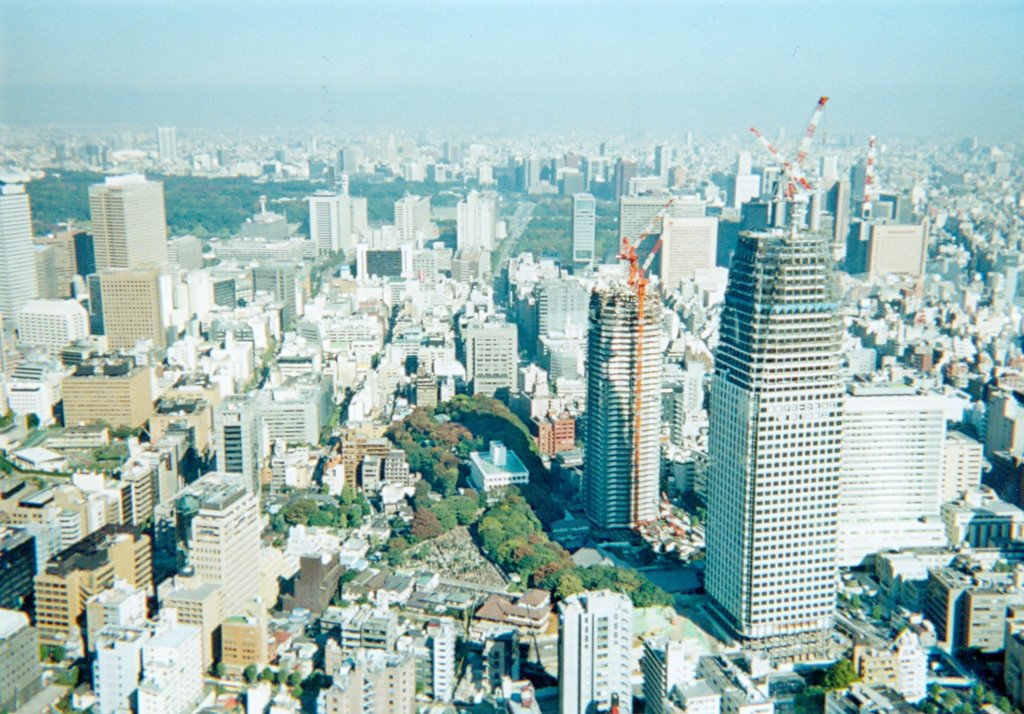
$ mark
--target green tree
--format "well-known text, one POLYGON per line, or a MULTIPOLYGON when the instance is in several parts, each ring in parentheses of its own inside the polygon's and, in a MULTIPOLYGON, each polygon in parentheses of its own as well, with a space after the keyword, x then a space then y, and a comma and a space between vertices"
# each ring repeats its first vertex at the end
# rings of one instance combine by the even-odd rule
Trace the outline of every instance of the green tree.
POLYGON ((583 582, 579 575, 571 570, 564 570, 561 574, 555 589, 555 594, 558 598, 563 600, 584 590, 583 582))
POLYGON ((871 613, 871 617, 875 620, 882 620, 885 614, 884 608, 879 604, 877 603, 872 606, 871 613))
POLYGON ((996 705, 1002 712, 1006 712, 1008 713, 1013 711, 1013 706, 1009 699, 1005 696, 1001 696, 996 700, 996 705))
POLYGON ((822 683, 825 689, 832 691, 846 688, 859 679, 851 661, 847 659, 842 659, 831 665, 826 672, 822 683))
POLYGON ((287 674, 283 669, 279 669, 275 672, 274 679, 274 683, 277 685, 281 685, 285 683, 287 679, 287 674))
POLYGON ((219 679, 223 678, 225 674, 225 666, 223 662, 218 661, 214 667, 214 676, 219 679))
POLYGON ((437 518, 444 532, 452 530, 458 526, 458 520, 453 508, 447 501, 442 501, 433 505, 430 509, 437 518))
POLYGON ((257 665, 253 663, 246 667, 243 672, 243 677, 247 683, 252 684, 256 682, 259 675, 259 671, 257 665))
POLYGON ((477 521, 479 510, 477 499, 466 495, 452 497, 446 501, 454 514, 459 525, 471 525, 477 521))
POLYGON ((274 674, 273 670, 269 667, 265 667, 260 674, 260 681, 268 682, 272 682, 274 679, 274 674))
POLYGON ((288 686, 293 687, 297 687, 301 683, 302 679, 301 675, 298 671, 294 671, 288 674, 287 681, 288 686))

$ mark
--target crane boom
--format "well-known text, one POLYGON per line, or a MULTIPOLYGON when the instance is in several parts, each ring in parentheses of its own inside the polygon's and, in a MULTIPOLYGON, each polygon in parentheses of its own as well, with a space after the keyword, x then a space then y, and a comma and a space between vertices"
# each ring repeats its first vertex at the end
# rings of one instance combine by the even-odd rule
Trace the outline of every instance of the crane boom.
POLYGON ((862 218, 867 219, 871 217, 872 205, 872 194, 874 189, 875 169, 875 158, 876 136, 870 135, 868 142, 868 152, 866 157, 865 172, 865 180, 864 193, 862 205, 862 218))
POLYGON ((825 96, 821 96, 816 105, 802 139, 796 159, 796 165, 802 168, 807 155, 809 152, 814 135, 822 117, 824 109, 829 97, 825 96))

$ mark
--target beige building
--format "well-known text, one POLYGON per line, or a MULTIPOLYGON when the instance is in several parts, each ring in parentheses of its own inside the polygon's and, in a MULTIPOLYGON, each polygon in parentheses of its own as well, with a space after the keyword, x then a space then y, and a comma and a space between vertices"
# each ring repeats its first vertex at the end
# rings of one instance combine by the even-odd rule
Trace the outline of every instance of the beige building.
POLYGON ((253 663, 262 669, 269 663, 268 628, 265 613, 252 616, 232 616, 227 618, 221 627, 221 661, 229 672, 240 672, 253 663))
POLYGON ((174 586, 167 594, 159 597, 161 608, 174 608, 177 612, 177 622, 186 625, 193 625, 200 628, 202 635, 202 652, 204 669, 209 669, 214 663, 216 652, 216 639, 219 635, 221 604, 221 589, 218 584, 198 582, 195 578, 175 579, 174 586))
POLYGON ((197 398, 173 399, 164 397, 157 402, 154 413, 149 419, 149 430, 151 441, 156 444, 172 424, 182 424, 188 427, 193 435, 195 450, 201 455, 206 454, 211 448, 211 437, 213 426, 213 411, 208 401, 197 398))
POLYGON ((70 426, 92 422, 105 422, 115 427, 137 428, 143 425, 154 411, 151 395, 150 367, 134 367, 130 361, 92 361, 78 366, 73 374, 62 381, 65 424, 70 426))
POLYGON ((40 674, 38 641, 35 629, 30 626, 29 619, 23 612, 0 608, 0 710, 15 711, 25 704, 40 688, 40 674))
POLYGON ((861 642, 855 645, 853 651, 854 666, 862 683, 875 687, 888 687, 899 693, 909 702, 915 703, 926 697, 927 652, 922 646, 917 635, 910 630, 903 630, 891 644, 874 646, 861 642))
POLYGON ((1007 694, 1015 707, 1020 708, 1024 705, 1024 609, 1018 608, 1011 608, 1006 623, 1004 661, 1004 682, 1007 694))
POLYGON ((148 181, 141 175, 108 177, 103 184, 95 184, 89 187, 89 201, 97 271, 102 271, 111 268, 135 268, 145 264, 158 265, 167 261, 167 230, 162 183, 148 181))
POLYGON ((318 711, 322 714, 410 714, 415 711, 415 685, 416 673, 415 660, 411 653, 392 654, 376 651, 359 650, 353 658, 345 661, 333 674, 333 682, 330 688, 323 691, 318 702, 318 711))
POLYGON ((115 578, 120 578, 131 586, 147 592, 152 589, 152 566, 150 537, 132 530, 106 526, 52 558, 44 571, 35 576, 36 623, 41 644, 60 645, 74 651, 82 651, 82 637, 80 619, 85 611, 87 600, 112 585, 115 578))
POLYGON ((943 446, 942 502, 957 500, 963 492, 976 488, 980 485, 983 466, 983 447, 981 443, 960 432, 948 431, 943 446))
POLYGON ((666 291, 676 290, 682 282, 694 279, 695 271, 713 269, 716 263, 718 224, 718 217, 664 217, 661 236, 662 244, 660 255, 660 278, 666 291))
POLYGON ((155 269, 137 269, 133 270, 110 270, 101 272, 99 277, 101 293, 104 328, 109 348, 113 350, 131 350, 139 340, 150 339, 158 349, 166 348, 166 335, 164 330, 159 283, 159 271, 155 269))

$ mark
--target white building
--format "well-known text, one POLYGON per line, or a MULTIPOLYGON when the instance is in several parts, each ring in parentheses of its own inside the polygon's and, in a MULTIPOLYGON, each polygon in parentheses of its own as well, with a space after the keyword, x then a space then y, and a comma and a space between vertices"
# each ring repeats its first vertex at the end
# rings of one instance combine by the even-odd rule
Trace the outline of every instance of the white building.
POLYGON ((254 493, 259 493, 260 449, 260 422, 255 406, 250 398, 242 396, 231 396, 218 405, 214 413, 214 435, 217 469, 222 472, 240 476, 247 489, 254 493))
POLYGON ((496 242, 497 226, 497 195, 492 193, 480 193, 474 190, 468 193, 465 199, 458 203, 456 214, 456 233, 458 250, 474 249, 493 250, 496 242))
POLYGON ((142 668, 142 654, 144 646, 149 639, 149 631, 142 627, 114 627, 102 629, 95 644, 96 654, 93 675, 93 688, 98 698, 100 714, 126 714, 132 711, 133 696, 138 688, 140 672, 142 668))
POLYGON ((27 302, 37 297, 38 291, 36 281, 35 258, 29 197, 23 184, 0 182, 0 314, 10 320, 16 316, 27 302))
POLYGON ((457 676, 456 665, 456 646, 457 634, 454 620, 446 617, 437 621, 432 621, 427 624, 427 633, 431 640, 432 654, 432 682, 433 698, 435 702, 451 703, 454 693, 457 676))
POLYGON ((575 193, 572 198, 572 259, 574 264, 591 264, 596 262, 596 201, 593 195, 586 193, 575 193))
MULTIPOLYGON (((353 215, 356 204, 348 194, 337 194, 326 191, 319 191, 307 199, 309 207, 310 239, 316 244, 318 252, 323 255, 339 252, 349 253, 353 248, 353 215)), ((365 212, 365 202, 362 205, 365 212)))
POLYGON ((511 451, 500 441, 490 441, 489 452, 471 452, 470 457, 470 479, 481 491, 488 492, 497 489, 505 488, 511 485, 521 485, 529 483, 529 473, 515 453, 511 451))
POLYGON ((839 499, 838 559, 841 566, 859 565, 867 556, 884 549, 923 546, 944 546, 945 534, 939 515, 945 434, 945 400, 938 394, 919 394, 914 388, 895 384, 853 384, 848 386, 844 401, 839 499), (922 523, 923 518, 931 518, 931 523, 922 523))
POLYGON ((429 233, 430 219, 430 197, 406 196, 394 203, 394 222, 401 243, 414 243, 420 246, 431 237, 429 233))
POLYGON ((676 289, 685 281, 693 280, 698 271, 713 269, 716 263, 718 222, 718 217, 669 217, 663 219, 662 242, 660 261, 660 278, 665 289, 669 291, 676 289))
POLYGON ((463 350, 467 380, 471 382, 473 393, 493 396, 496 391, 503 388, 511 390, 516 386, 516 372, 518 365, 518 335, 516 326, 502 322, 474 322, 467 325, 463 332, 463 350))
POLYGON ((89 336, 89 315, 83 306, 75 300, 31 300, 22 308, 17 317, 18 339, 22 344, 54 352, 76 340, 89 336))
POLYGON ((138 714, 184 714, 193 710, 203 694, 204 676, 201 629, 197 626, 178 624, 174 609, 162 611, 162 618, 153 636, 143 647, 144 678, 138 689, 138 714))
POLYGON ((177 162, 177 152, 176 131, 176 127, 158 127, 158 150, 161 163, 168 164, 172 164, 177 162))
POLYGON ((645 710, 653 714, 670 714, 673 710, 669 700, 674 690, 684 691, 695 684, 700 656, 695 641, 671 640, 664 636, 646 638, 643 642, 643 652, 641 658, 641 668, 643 673, 645 710))
POLYGON ((949 431, 946 436, 943 448, 942 493, 941 498, 943 502, 956 500, 964 492, 976 488, 980 485, 983 466, 983 445, 962 432, 949 431))
POLYGON ((628 714, 632 708, 632 628, 633 606, 627 595, 605 591, 580 593, 563 601, 559 606, 559 710, 561 714, 588 714, 600 710, 606 711, 615 703, 620 714, 628 714))

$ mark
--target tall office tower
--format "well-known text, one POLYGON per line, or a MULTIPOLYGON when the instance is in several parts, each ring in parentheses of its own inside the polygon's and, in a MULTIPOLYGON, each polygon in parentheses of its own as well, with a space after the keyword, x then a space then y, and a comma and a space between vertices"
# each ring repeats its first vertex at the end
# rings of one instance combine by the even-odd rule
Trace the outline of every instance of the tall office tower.
POLYGON ((217 467, 219 471, 240 476, 247 489, 253 493, 259 493, 259 469, 260 471, 258 417, 255 406, 248 397, 237 395, 225 398, 215 411, 214 421, 217 467))
POLYGON ((239 478, 211 472, 178 494, 176 507, 179 529, 187 538, 188 563, 194 568, 195 575, 203 582, 219 585, 221 589, 221 622, 226 617, 243 612, 245 604, 259 593, 260 575, 258 566, 260 555, 260 527, 257 495, 249 491, 239 478))
POLYGON ((536 332, 538 339, 554 333, 564 333, 583 336, 588 326, 589 294, 584 284, 575 280, 556 278, 540 280, 535 286, 533 291, 537 306, 536 317, 537 321, 536 332))
POLYGON ((317 247, 318 252, 322 255, 351 251, 353 246, 352 233, 352 198, 346 194, 337 194, 326 191, 319 191, 307 198, 309 210, 310 238, 317 247))
POLYGON ((254 291, 265 291, 273 294, 276 300, 282 303, 281 316, 282 328, 289 328, 299 314, 299 309, 303 304, 303 294, 301 280, 305 273, 302 267, 294 263, 280 262, 266 262, 252 268, 253 286, 254 291))
POLYGON ((493 396, 498 389, 514 389, 516 385, 516 373, 518 366, 518 338, 516 326, 503 322, 475 322, 467 325, 463 331, 461 352, 465 362, 466 378, 472 385, 473 393, 493 396))
POLYGON ((427 232, 430 222, 430 197, 406 196, 394 203, 394 223, 398 232, 400 243, 421 243, 429 238, 427 232))
POLYGON ((492 193, 480 193, 474 190, 468 193, 465 199, 457 204, 457 224, 456 228, 457 248, 461 251, 469 249, 494 250, 497 230, 497 204, 496 195, 492 193))
POLYGON ((590 324, 588 338, 588 377, 586 422, 585 507, 588 518, 600 528, 632 528, 657 517, 660 464, 662 342, 661 303, 653 294, 645 302, 644 315, 640 316, 637 295, 631 287, 620 283, 595 290, 590 297, 590 324), (639 329, 640 319, 643 323, 642 338, 639 329))
POLYGON ((572 198, 572 255, 573 263, 579 265, 592 264, 596 262, 595 248, 596 244, 596 201, 593 195, 586 193, 575 193, 572 198))
POLYGON ((138 340, 151 339, 159 350, 166 348, 166 335, 163 317, 161 294, 159 283, 159 272, 155 269, 139 269, 135 270, 108 270, 100 273, 99 279, 102 302, 103 329, 108 339, 108 344, 111 350, 131 350, 138 340))
POLYGON ((578 593, 559 604, 559 714, 591 714, 597 711, 608 711, 617 705, 619 714, 628 714, 632 709, 631 669, 632 628, 633 606, 627 595, 605 591, 578 593))
POLYGON ((873 275, 898 274, 920 277, 924 274, 927 253, 928 223, 904 225, 871 220, 855 222, 852 226, 847 240, 845 269, 848 273, 873 275))
POLYGON ((356 147, 346 147, 337 152, 337 174, 340 178, 343 174, 353 175, 359 172, 362 159, 362 151, 356 147))
POLYGON ((84 231, 79 231, 74 234, 75 273, 83 278, 96 272, 96 265, 93 235, 84 231))
POLYGON ((613 199, 617 200, 622 197, 628 195, 628 191, 630 180, 638 175, 638 167, 636 162, 619 158, 616 162, 614 169, 613 199))
POLYGON ((37 297, 45 299, 56 299, 58 295, 58 285, 56 252, 53 246, 33 244, 34 267, 36 274, 37 297))
POLYGON ((158 127, 158 148, 160 162, 166 164, 172 164, 178 161, 177 150, 176 127, 158 127))
POLYGON ((790 658, 800 645, 819 646, 832 624, 836 582, 836 539, 842 418, 842 386, 840 376, 841 320, 837 312, 838 294, 829 244, 821 235, 778 231, 761 233, 745 232, 740 237, 730 271, 711 391, 709 449, 707 551, 707 591, 738 637, 790 658))
POLYGON ((676 290, 684 281, 692 280, 697 271, 715 268, 717 249, 718 217, 685 218, 665 217, 663 221, 659 276, 666 291, 676 290))
POLYGON ((159 265, 167 261, 167 230, 162 183, 149 181, 139 174, 106 178, 105 183, 90 185, 89 199, 96 269, 100 271, 111 268, 134 268, 146 265, 159 265))
POLYGON ((667 145, 657 145, 654 150, 654 172, 661 180, 663 186, 668 186, 669 176, 669 170, 671 166, 672 158, 672 148, 667 145))
POLYGON ((56 283, 56 297, 72 297, 72 281, 76 271, 75 233, 70 230, 64 230, 42 237, 34 238, 34 244, 50 247, 53 251, 56 283))
POLYGON ((0 182, 0 314, 5 315, 13 326, 13 319, 27 302, 37 297, 36 275, 29 196, 22 184, 0 182))
POLYGON ((836 180, 829 190, 826 199, 826 209, 833 214, 833 226, 832 249, 834 259, 838 262, 845 259, 847 250, 847 240, 850 229, 850 197, 851 187, 849 182, 845 180, 836 180))
POLYGON ((837 559, 841 566, 859 566, 868 556, 888 548, 945 546, 944 528, 938 517, 942 496, 943 450, 946 429, 944 397, 938 394, 918 394, 914 388, 895 384, 853 384, 847 387, 843 411, 837 559), (930 516, 931 522, 921 521, 930 516))
POLYGON ((828 155, 821 158, 821 184, 827 191, 837 181, 839 176, 838 167, 838 156, 834 155, 828 155))

